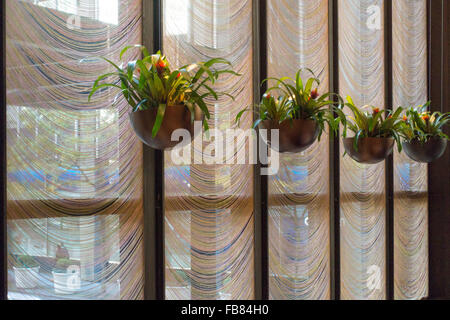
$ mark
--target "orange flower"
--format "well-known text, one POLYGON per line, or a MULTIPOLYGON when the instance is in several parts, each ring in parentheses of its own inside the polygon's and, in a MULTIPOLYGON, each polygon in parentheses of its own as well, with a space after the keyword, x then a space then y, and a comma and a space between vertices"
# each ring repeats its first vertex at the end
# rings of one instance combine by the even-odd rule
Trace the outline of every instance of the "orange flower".
POLYGON ((311 98, 313 99, 317 99, 319 95, 318 92, 317 88, 316 90, 315 88, 312 92, 311 90, 311 98))
POLYGON ((373 112, 374 114, 378 114, 380 111, 380 109, 378 108, 373 108, 373 112))
POLYGON ((272 98, 271 97, 271 95, 272 94, 269 93, 265 94, 265 98, 268 99, 272 98))
POLYGON ((408 118, 405 114, 403 117, 403 121, 407 122, 408 120, 408 118))
POLYGON ((392 115, 389 115, 388 119, 392 119, 393 118, 392 115))
POLYGON ((430 118, 431 117, 427 114, 423 116, 422 115, 422 119, 425 121, 428 121, 430 118))
POLYGON ((161 59, 157 62, 156 66, 158 73, 162 73, 162 72, 166 67, 166 63, 161 59))

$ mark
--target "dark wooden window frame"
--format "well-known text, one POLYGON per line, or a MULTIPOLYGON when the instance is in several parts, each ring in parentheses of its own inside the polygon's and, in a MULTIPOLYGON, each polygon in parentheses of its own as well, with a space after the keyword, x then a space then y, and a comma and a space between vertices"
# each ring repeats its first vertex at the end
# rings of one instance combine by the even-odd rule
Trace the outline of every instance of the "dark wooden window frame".
MULTIPOLYGON (((144 298, 160 300, 165 299, 164 220, 164 154, 144 146, 143 158, 144 166, 144 239, 145 275, 144 298)), ((449 213, 450 201, 448 194, 450 187, 450 149, 439 161, 429 165, 429 272, 430 298, 450 298, 450 217, 449 213)), ((447 0, 427 0, 428 56, 428 77, 429 97, 437 111, 450 112, 450 66, 449 62, 450 40, 449 26, 450 6, 447 0)), ((0 206, 1 213, 0 226, 0 300, 7 300, 6 180, 6 70, 5 0, 0 0, 0 28, 2 38, 0 44, 0 206)), ((260 176, 261 164, 254 167, 254 197, 255 299, 266 301, 269 297, 268 224, 268 176, 260 176)), ((331 297, 335 300, 340 300, 340 253, 339 248, 340 238, 339 227, 340 223, 339 146, 338 138, 330 139, 330 235, 331 297)), ((267 0, 252 0, 253 7, 254 91, 254 99, 257 103, 265 88, 260 86, 260 81, 267 76, 267 33, 266 18, 267 0)), ((387 299, 393 299, 394 291, 393 269, 394 265, 393 242, 393 157, 386 160, 386 240, 387 274, 386 281, 387 299)), ((143 42, 152 52, 162 48, 162 0, 143 1, 143 42)), ((329 0, 329 56, 330 90, 335 91, 339 90, 338 63, 338 0, 329 0)), ((386 105, 392 105, 392 0, 385 0, 385 71, 386 105)))

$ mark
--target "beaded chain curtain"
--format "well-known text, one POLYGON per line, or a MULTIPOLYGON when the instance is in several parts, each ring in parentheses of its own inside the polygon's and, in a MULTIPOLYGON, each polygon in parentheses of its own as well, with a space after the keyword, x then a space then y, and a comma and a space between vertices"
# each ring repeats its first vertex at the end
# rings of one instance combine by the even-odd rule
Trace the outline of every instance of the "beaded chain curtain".
MULTIPOLYGON (((6 5, 7 117, 8 179, 7 183, 8 281, 8 299, 142 299, 144 285, 142 147, 130 127, 128 117, 129 108, 117 92, 107 89, 100 91, 88 102, 90 88, 98 75, 113 70, 99 57, 103 56, 117 62, 122 47, 142 41, 142 0, 7 0, 6 5)), ((181 165, 173 163, 171 151, 165 152, 165 291, 167 299, 254 299, 254 253, 253 166, 237 164, 237 152, 227 153, 220 160, 210 155, 208 136, 204 136, 202 146, 192 144, 193 158, 202 155, 203 163, 181 165)), ((329 137, 325 135, 303 154, 280 155, 280 171, 269 179, 269 293, 271 299, 329 299, 331 295, 330 260, 329 137)), ((223 75, 214 88, 235 95, 235 101, 226 96, 207 101, 211 115, 209 127, 223 131, 233 127, 236 114, 253 103, 253 36, 252 27, 252 0, 163 0, 163 50, 174 67, 218 57, 228 59, 241 77, 223 75)), ((362 165, 345 156, 341 143, 340 187, 340 231, 341 299, 386 299, 386 217, 385 164, 362 165)), ((427 168, 396 152, 394 158, 394 286, 396 299, 418 299, 428 295, 428 227, 427 168)), ((383 108, 385 103, 384 40, 384 0, 339 0, 338 4, 339 84, 341 96, 351 95, 357 106, 368 104, 383 108)), ((293 76, 300 67, 310 67, 321 80, 320 93, 328 92, 328 0, 267 0, 268 51, 268 76, 293 76)), ((426 0, 394 0, 393 5, 393 105, 412 106, 427 101, 426 0)), ((245 147, 245 139, 225 137, 224 146, 237 144, 235 151, 245 147)), ((253 116, 248 112, 242 117, 240 129, 251 128, 253 116)), ((133 58, 131 50, 125 61, 133 58)))
MULTIPOLYGON (((341 165, 340 170, 341 200, 341 219, 340 223, 341 237, 340 245, 341 257, 341 298, 346 299, 382 299, 386 298, 385 273, 386 256, 385 245, 385 164, 365 165, 357 163, 348 156, 344 156, 344 148, 341 142, 341 165)), ((340 94, 344 97, 350 95, 359 107, 368 104, 384 108, 385 93, 384 68, 384 0, 340 0, 339 5, 339 78, 340 94)))
MULTIPOLYGON (((330 299, 329 200, 329 142, 328 135, 324 134, 320 141, 303 153, 280 155, 280 170, 278 174, 269 177, 269 242, 270 294, 271 299, 330 299)), ((328 89, 329 76, 328 67, 328 0, 291 0, 285 1, 269 0, 267 14, 268 40, 268 74, 271 78, 288 76, 294 78, 298 69, 307 67, 312 69, 321 82, 319 93, 325 93, 328 89)), ((312 77, 308 72, 304 72, 301 77, 312 77)))
MULTIPOLYGON (((251 165, 232 164, 234 165, 212 164, 212 160, 196 146, 194 153, 203 154, 204 164, 182 166, 173 164, 170 151, 165 153, 165 175, 166 295, 166 299, 250 299, 254 298, 253 245, 253 170, 251 165)), ((218 101, 208 101, 211 117, 209 124, 210 128, 224 131, 233 126, 234 119, 242 107, 252 105, 253 96, 252 79, 252 0, 163 0, 163 49, 174 67, 222 56, 231 62, 234 70, 240 73, 242 77, 223 76, 214 88, 235 95, 235 103, 227 96, 220 97, 218 101)), ((251 114, 248 113, 241 122, 241 129, 251 127, 251 114)), ((237 157, 234 152, 228 161, 237 157)), ((225 140, 225 145, 229 146, 231 141, 225 140)), ((245 146, 238 145, 236 151, 245 146)), ((203 147, 210 143, 205 140, 203 147)))
MULTIPOLYGON (((394 193, 394 262, 395 299, 418 299, 428 296, 428 200, 427 165, 412 161, 403 153, 399 155, 396 151, 394 159, 394 193)), ((393 4, 393 72, 394 106, 400 105, 406 107, 421 105, 427 101, 427 43, 426 0, 395 0, 393 4)))
POLYGON ((135 299, 143 297, 143 272, 142 157, 142 149, 129 125, 128 116, 129 108, 122 98, 114 99, 117 92, 104 90, 95 95, 92 102, 88 104, 88 95, 94 80, 101 74, 114 71, 99 56, 104 56, 114 61, 118 60, 120 51, 126 44, 141 42, 141 0, 90 0, 28 1, 6 0, 7 76, 8 211, 8 298, 13 299, 135 299))

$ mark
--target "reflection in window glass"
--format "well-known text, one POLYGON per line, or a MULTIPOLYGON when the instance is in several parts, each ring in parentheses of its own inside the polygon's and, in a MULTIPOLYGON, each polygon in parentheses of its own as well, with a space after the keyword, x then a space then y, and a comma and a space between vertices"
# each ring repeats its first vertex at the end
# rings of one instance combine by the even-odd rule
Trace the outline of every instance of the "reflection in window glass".
MULTIPOLYGON (((395 151, 394 164, 394 254, 395 267, 394 271, 395 299, 419 299, 428 296, 428 185, 427 165, 418 163, 409 159, 406 154, 395 151)), ((400 105, 406 107, 421 105, 427 101, 427 24, 426 19, 427 5, 425 0, 398 0, 393 2, 393 74, 394 106, 400 105)))
MULTIPOLYGON (((269 177, 269 242, 270 294, 271 299, 326 299, 330 298, 329 231, 329 141, 326 133, 321 140, 301 154, 280 154, 280 169, 277 175, 269 177)), ((285 1, 269 0, 267 13, 268 33, 268 72, 270 77, 280 77, 289 76, 294 78, 297 70, 303 67, 311 68, 321 80, 320 92, 325 93, 328 89, 328 1, 292 0, 285 1)), ((302 77, 311 77, 309 73, 304 73, 302 77)))
MULTIPOLYGON (((340 179, 341 192, 340 201, 340 209, 341 299, 381 300, 386 298, 385 213, 386 194, 385 189, 385 164, 369 165, 359 164, 344 154, 344 148, 341 142, 340 179)), ((339 5, 339 78, 340 94, 344 97, 350 95, 357 106, 372 105, 384 109, 385 94, 384 53, 384 0, 340 0, 339 5)))
POLYGON ((98 17, 99 21, 103 22, 117 25, 119 21, 119 3, 118 5, 119 0, 99 0, 98 3, 98 17))
MULTIPOLYGON (((166 299, 250 299, 254 297, 253 284, 254 280, 253 267, 253 174, 251 165, 200 164, 188 166, 177 166, 171 162, 171 154, 167 151, 165 159, 165 211, 166 299)), ((232 121, 243 106, 252 104, 252 12, 252 1, 248 0, 213 1, 199 0, 182 1, 164 0, 163 5, 164 18, 163 35, 164 52, 173 66, 181 66, 185 64, 217 57, 222 57, 231 61, 234 70, 242 74, 240 78, 225 76, 216 83, 216 90, 232 93, 236 97, 235 101, 224 95, 217 102, 210 101, 209 109, 212 115, 209 124, 210 128, 217 128, 224 130, 232 126, 232 121)), ((242 128, 251 126, 249 115, 242 122, 242 128)))
POLYGON ((190 16, 191 4, 191 0, 165 0, 164 3, 164 14, 166 19, 169 19, 169 21, 176 21, 176 24, 172 23, 166 25, 167 32, 173 35, 188 35, 190 26, 189 19, 193 19, 190 16))
POLYGON ((21 1, 6 1, 7 31, 7 167, 8 289, 8 299, 140 299, 143 293, 142 226, 142 147, 126 121, 128 106, 121 98, 115 99, 116 92, 102 90, 88 104, 88 94, 97 75, 111 71, 110 67, 99 59, 85 58, 95 56, 107 56, 116 61, 124 45, 141 42, 141 0, 107 1, 21 1), (66 24, 74 14, 84 19, 74 19, 76 25, 66 24))
POLYGON ((72 15, 94 19, 104 23, 117 25, 119 22, 119 0, 47 0, 21 0, 23 1, 27 1, 44 8, 52 9, 72 15))
POLYGON ((57 3, 56 9, 59 11, 66 12, 64 13, 76 14, 77 12, 77 6, 78 0, 58 0, 57 3))

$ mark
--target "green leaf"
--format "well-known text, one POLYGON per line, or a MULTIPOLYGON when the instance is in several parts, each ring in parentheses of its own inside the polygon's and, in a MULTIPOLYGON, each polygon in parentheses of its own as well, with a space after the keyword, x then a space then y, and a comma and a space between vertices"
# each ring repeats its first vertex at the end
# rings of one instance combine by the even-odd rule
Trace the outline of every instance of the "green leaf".
POLYGON ((121 73, 124 73, 122 69, 113 62, 110 60, 104 57, 102 57, 100 58, 107 62, 115 68, 121 73))
POLYGON ((258 119, 254 122, 253 127, 253 129, 256 129, 263 120, 262 119, 258 119))
POLYGON ((141 101, 133 108, 133 112, 134 112, 138 111, 143 104, 149 101, 146 99, 144 99, 141 101))
POLYGON ((134 72, 136 68, 136 61, 130 61, 129 63, 128 61, 127 67, 127 71, 128 79, 131 81, 133 77, 134 72))
POLYGON ((213 84, 215 80, 215 78, 213 73, 205 64, 201 63, 198 63, 191 66, 197 66, 199 69, 194 76, 191 81, 192 83, 196 83, 201 77, 204 73, 208 73, 208 77, 213 84))
POLYGON ((140 48, 142 52, 143 52, 145 57, 149 56, 149 53, 145 46, 136 44, 137 45, 126 46, 120 53, 120 60, 122 60, 123 56, 129 49, 134 48, 140 48))
POLYGON ((349 103, 345 104, 346 106, 350 108, 354 115, 355 123, 360 129, 367 130, 368 128, 368 121, 367 116, 358 109, 350 100, 349 103))
POLYGON ((307 85, 306 83, 304 91, 308 94, 311 92, 312 88, 312 87, 315 81, 318 84, 316 85, 320 85, 320 83, 319 79, 315 78, 310 78, 309 80, 308 78, 307 85))
POLYGON ((143 74, 144 75, 146 79, 150 79, 151 77, 150 73, 145 64, 142 60, 137 60, 136 63, 140 69, 141 74, 143 74))
POLYGON ((359 130, 356 134, 354 138, 354 141, 353 146, 355 151, 358 151, 359 147, 358 149, 358 143, 360 138, 364 133, 364 131, 363 130, 359 130))
POLYGON ((207 121, 205 118, 203 121, 203 125, 205 133, 207 139, 209 140, 210 138, 209 126, 207 121))
POLYGON ((242 74, 240 74, 232 70, 227 69, 225 70, 219 70, 214 72, 219 75, 224 74, 230 74, 236 76, 242 76, 242 74))
POLYGON ((216 92, 211 88, 205 84, 205 85, 202 86, 207 89, 212 96, 213 96, 215 100, 218 100, 218 96, 216 92))
POLYGON ((117 72, 113 72, 111 73, 107 73, 102 75, 98 77, 96 81, 94 82, 93 87, 96 87, 100 81, 101 81, 111 76, 116 76, 121 75, 117 72))
POLYGON ((235 101, 235 97, 232 95, 225 92, 216 92, 219 97, 222 96, 226 96, 230 98, 234 101, 235 101))
POLYGON ((207 119, 210 119, 210 114, 208 108, 206 104, 201 97, 196 92, 192 92, 191 95, 192 100, 193 98, 193 103, 198 105, 199 107, 205 115, 207 119))
POLYGON ((270 77, 268 78, 263 80, 262 83, 263 84, 266 82, 271 81, 269 80, 277 81, 277 85, 279 88, 280 84, 284 89, 286 89, 287 96, 294 97, 295 97, 295 89, 293 92, 291 89, 286 83, 285 80, 291 79, 287 77, 281 78, 270 77))
POLYGON ((247 112, 251 110, 247 108, 248 109, 244 109, 240 111, 237 115, 235 119, 235 123, 238 124, 239 127, 240 123, 241 118, 245 112, 247 112))
POLYGON ((107 87, 112 87, 122 89, 120 86, 114 84, 106 83, 104 84, 99 85, 95 87, 94 87, 89 95, 88 100, 89 102, 91 99, 92 95, 100 89, 107 87))
POLYGON ((163 84, 161 79, 158 74, 155 73, 153 78, 154 82, 154 85, 156 89, 157 90, 159 95, 163 97, 166 96, 165 93, 165 88, 163 84))
POLYGON ((301 76, 301 69, 299 69, 296 74, 296 88, 298 92, 303 91, 303 84, 301 76))
MULTIPOLYGON (((174 81, 177 80, 178 75, 181 74, 179 71, 177 70, 176 70, 172 72, 169 77, 167 82, 169 87, 170 86, 171 86, 174 81)), ((180 79, 181 77, 181 75, 180 75, 180 79)))
POLYGON ((392 116, 392 118, 397 119, 401 114, 404 110, 402 107, 401 107, 397 108, 397 109, 392 116))
POLYGON ((380 112, 376 114, 375 117, 370 118, 368 123, 369 125, 368 129, 369 133, 372 133, 376 127, 376 126, 382 115, 382 112, 380 112))
POLYGON ((351 97, 351 96, 348 95, 347 97, 347 101, 352 105, 355 106, 355 105, 351 97))
POLYGON ((157 111, 157 115, 155 121, 152 131, 152 136, 155 137, 159 131, 165 114, 166 104, 160 104, 157 111))
POLYGON ((395 140, 397 145, 398 151, 400 154, 402 151, 402 145, 400 137, 398 134, 394 129, 392 132, 392 136, 393 136, 395 140))

